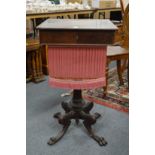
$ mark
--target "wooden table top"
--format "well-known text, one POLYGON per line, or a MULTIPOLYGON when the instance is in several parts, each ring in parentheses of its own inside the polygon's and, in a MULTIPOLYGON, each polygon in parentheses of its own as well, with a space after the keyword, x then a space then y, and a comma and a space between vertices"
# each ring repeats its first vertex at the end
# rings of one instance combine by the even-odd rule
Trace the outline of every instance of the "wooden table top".
POLYGON ((62 13, 68 13, 75 12, 88 11, 93 11, 97 10, 94 8, 90 8, 92 9, 72 9, 60 10, 56 10, 45 12, 37 12, 39 13, 35 12, 37 13, 33 12, 35 13, 27 12, 26 14, 27 16, 32 15, 45 14, 49 14, 62 13))
POLYGON ((45 12, 37 12, 39 13, 32 12, 34 13, 30 12, 27 12, 26 15, 26 19, 32 19, 43 18, 47 18, 55 16, 64 15, 71 15, 75 14, 73 15, 77 14, 75 15, 82 14, 87 14, 100 12, 109 11, 121 11, 121 8, 119 7, 115 7, 117 8, 99 8, 83 9, 72 9, 60 10, 56 10, 45 12))
POLYGON ((38 29, 48 29, 48 30, 53 29, 62 30, 60 29, 77 30, 117 30, 117 27, 108 19, 102 19, 104 20, 98 19, 47 19, 47 20, 40 24, 37 28, 38 29))
POLYGON ((97 8, 83 9, 72 9, 60 10, 56 10, 45 12, 37 12, 39 13, 35 12, 31 13, 33 12, 26 12, 26 16, 35 15, 49 14, 62 13, 67 13, 65 12, 69 13, 74 12, 89 11, 105 10, 119 10, 122 8, 118 7, 114 7, 116 8, 97 8))

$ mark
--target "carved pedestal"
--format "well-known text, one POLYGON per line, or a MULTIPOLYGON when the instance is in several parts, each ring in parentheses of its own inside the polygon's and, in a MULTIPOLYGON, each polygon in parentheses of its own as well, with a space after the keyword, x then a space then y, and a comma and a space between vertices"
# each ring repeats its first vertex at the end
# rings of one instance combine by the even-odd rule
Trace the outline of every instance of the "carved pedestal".
POLYGON ((64 109, 65 113, 66 114, 62 114, 59 112, 55 114, 54 113, 54 118, 58 119, 59 125, 60 123, 63 127, 62 130, 58 133, 56 137, 51 137, 49 141, 48 142, 49 145, 52 145, 59 141, 64 135, 66 132, 71 123, 71 121, 73 118, 78 126, 80 120, 84 121, 83 122, 84 127, 87 129, 89 136, 95 140, 100 146, 103 146, 107 144, 106 140, 102 137, 100 137, 94 133, 91 126, 96 123, 96 121, 101 115, 98 113, 90 114, 90 111, 93 107, 93 103, 91 102, 87 103, 82 99, 81 90, 74 90, 73 93, 73 97, 71 101, 69 102, 62 102, 62 108, 64 109))

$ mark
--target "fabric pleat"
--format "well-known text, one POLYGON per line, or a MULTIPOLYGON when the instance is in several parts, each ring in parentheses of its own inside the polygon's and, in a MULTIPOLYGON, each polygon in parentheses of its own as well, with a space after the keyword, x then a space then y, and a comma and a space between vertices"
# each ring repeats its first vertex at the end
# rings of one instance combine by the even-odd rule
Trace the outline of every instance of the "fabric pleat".
POLYGON ((49 85, 62 88, 81 89, 94 88, 98 87, 103 86, 106 84, 106 54, 107 50, 106 46, 104 47, 52 47, 52 46, 48 48, 48 59, 49 77, 50 75, 49 81, 49 85))

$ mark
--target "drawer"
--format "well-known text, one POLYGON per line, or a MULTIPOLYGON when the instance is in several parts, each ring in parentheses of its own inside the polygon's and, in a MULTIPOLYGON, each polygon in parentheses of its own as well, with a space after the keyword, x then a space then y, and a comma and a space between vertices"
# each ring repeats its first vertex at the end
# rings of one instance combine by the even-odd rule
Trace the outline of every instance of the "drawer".
POLYGON ((60 30, 41 30, 39 36, 40 34, 40 43, 45 44, 59 43, 62 44, 74 44, 78 41, 76 39, 76 35, 75 31, 70 31, 70 30, 68 31, 64 30, 66 31, 60 30))
POLYGON ((114 40, 114 35, 115 31, 96 31, 90 30, 92 31, 86 30, 88 31, 84 30, 82 31, 80 31, 76 33, 76 40, 78 44, 112 44, 114 40))
POLYGON ((40 43, 45 44, 52 44, 56 43, 65 44, 112 44, 114 40, 114 35, 115 31, 108 31, 90 30, 40 30, 40 43))

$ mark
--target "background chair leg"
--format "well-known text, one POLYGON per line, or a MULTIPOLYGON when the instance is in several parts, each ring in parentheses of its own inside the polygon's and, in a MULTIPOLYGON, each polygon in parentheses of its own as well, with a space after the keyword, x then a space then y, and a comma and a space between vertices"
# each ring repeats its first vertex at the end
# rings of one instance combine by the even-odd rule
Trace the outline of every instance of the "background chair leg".
POLYGON ((127 73, 128 85, 128 90, 129 88, 129 60, 128 62, 127 73))
POLYGON ((117 60, 117 68, 118 76, 120 83, 120 85, 123 85, 124 84, 122 76, 122 72, 121 65, 121 60, 117 60))
POLYGON ((106 70, 106 86, 103 87, 104 91, 103 93, 103 97, 106 97, 107 93, 108 83, 108 77, 109 69, 109 65, 110 61, 108 60, 107 59, 106 70))

